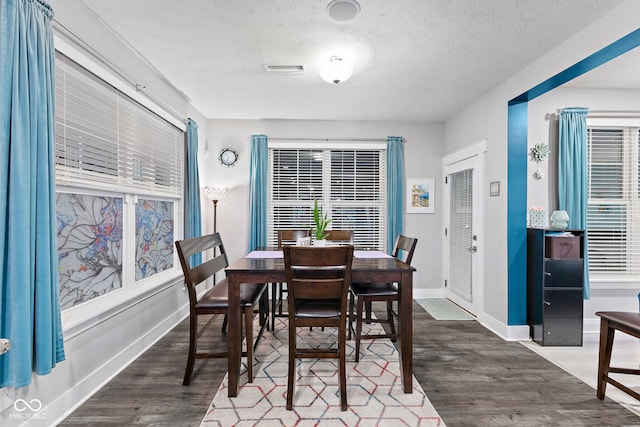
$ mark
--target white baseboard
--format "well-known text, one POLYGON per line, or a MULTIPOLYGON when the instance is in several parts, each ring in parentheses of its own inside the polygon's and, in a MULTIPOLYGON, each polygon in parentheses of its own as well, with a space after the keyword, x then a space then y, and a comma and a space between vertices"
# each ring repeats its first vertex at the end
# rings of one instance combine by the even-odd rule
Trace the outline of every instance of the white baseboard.
POLYGON ((441 287, 440 289, 414 289, 413 292, 413 297, 414 299, 423 298, 444 298, 444 291, 441 287))
POLYGON ((529 340, 529 325, 514 325, 510 326, 484 313, 483 313, 476 318, 480 324, 495 334, 507 341, 516 341, 529 340))

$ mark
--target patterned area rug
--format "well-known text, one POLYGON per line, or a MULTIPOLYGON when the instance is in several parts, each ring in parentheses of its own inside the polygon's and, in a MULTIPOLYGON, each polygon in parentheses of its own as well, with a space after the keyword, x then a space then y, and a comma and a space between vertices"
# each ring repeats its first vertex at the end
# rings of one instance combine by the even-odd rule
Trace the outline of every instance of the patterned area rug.
POLYGON ((438 298, 426 298, 422 299, 416 299, 416 302, 420 305, 436 320, 475 320, 475 318, 452 302, 446 299, 438 298))
MULTIPOLYGON (((226 376, 214 398, 209 409, 202 422, 202 426, 391 426, 441 426, 445 425, 415 378, 413 380, 413 394, 402 393, 398 356, 396 349, 388 339, 362 340, 360 362, 354 363, 354 340, 347 341, 347 387, 348 411, 340 411, 338 380, 338 361, 330 359, 305 359, 297 361, 297 377, 294 398, 294 407, 291 412, 285 409, 286 400, 288 357, 288 335, 286 318, 276 318, 276 332, 265 331, 265 336, 255 351, 254 382, 248 384, 245 365, 241 375, 238 398, 227 398, 228 381, 226 376)), ((336 343, 335 330, 307 330, 300 328, 298 343, 336 343)), ((381 329, 381 325, 373 324, 369 328, 381 329)))

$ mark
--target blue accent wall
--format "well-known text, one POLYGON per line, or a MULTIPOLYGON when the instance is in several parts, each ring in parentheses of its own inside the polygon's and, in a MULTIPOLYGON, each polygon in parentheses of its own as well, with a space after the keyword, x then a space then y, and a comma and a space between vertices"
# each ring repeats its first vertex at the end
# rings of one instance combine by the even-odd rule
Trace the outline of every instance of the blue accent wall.
POLYGON ((640 27, 634 31, 561 72, 537 85, 509 101, 508 106, 508 200, 507 204, 508 214, 507 218, 508 272, 508 325, 526 325, 526 232, 528 161, 527 137, 528 133, 528 102, 597 67, 635 48, 640 46, 640 27))
POLYGON ((527 196, 528 128, 528 102, 523 102, 508 106, 508 212, 507 236, 508 256, 508 325, 521 325, 526 324, 526 226, 527 196))

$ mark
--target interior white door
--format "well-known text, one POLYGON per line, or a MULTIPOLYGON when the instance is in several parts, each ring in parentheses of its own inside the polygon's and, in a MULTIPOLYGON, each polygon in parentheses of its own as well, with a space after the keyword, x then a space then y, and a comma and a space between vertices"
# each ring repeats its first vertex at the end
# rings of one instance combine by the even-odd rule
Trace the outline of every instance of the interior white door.
POLYGON ((454 158, 451 163, 444 165, 445 201, 444 253, 445 297, 457 304, 472 314, 477 316, 481 306, 482 284, 481 264, 480 260, 482 243, 482 214, 481 197, 484 179, 482 167, 483 155, 478 154, 459 160, 454 158))

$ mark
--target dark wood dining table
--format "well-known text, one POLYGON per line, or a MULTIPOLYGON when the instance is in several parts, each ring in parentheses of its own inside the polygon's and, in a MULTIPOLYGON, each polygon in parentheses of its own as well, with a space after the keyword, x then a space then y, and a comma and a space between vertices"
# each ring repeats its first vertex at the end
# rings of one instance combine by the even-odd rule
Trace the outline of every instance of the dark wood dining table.
MULTIPOLYGON (((393 257, 376 258, 374 252, 355 250, 352 266, 352 281, 366 283, 397 282, 399 291, 398 310, 399 314, 398 329, 398 344, 403 393, 412 393, 412 355, 413 351, 412 328, 413 273, 416 269, 393 257)), ((263 283, 286 282, 283 258, 269 252, 280 251, 276 248, 268 248, 263 251, 253 252, 229 265, 226 269, 228 281, 229 302, 228 323, 228 397, 237 397, 241 363, 242 337, 240 297, 240 283, 263 283)))

